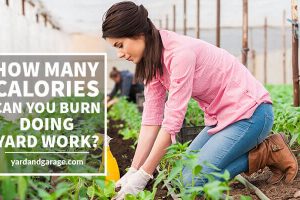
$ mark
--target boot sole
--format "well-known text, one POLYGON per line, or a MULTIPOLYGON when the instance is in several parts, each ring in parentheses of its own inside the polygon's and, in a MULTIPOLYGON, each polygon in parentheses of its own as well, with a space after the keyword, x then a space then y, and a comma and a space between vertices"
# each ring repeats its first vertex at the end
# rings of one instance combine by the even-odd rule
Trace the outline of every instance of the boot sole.
POLYGON ((298 164, 298 160, 297 159, 290 148, 288 144, 288 142, 285 135, 281 133, 278 135, 280 135, 287 146, 294 159, 296 163, 296 172, 292 179, 291 180, 292 183, 293 181, 297 175, 298 173, 299 168, 298 164))

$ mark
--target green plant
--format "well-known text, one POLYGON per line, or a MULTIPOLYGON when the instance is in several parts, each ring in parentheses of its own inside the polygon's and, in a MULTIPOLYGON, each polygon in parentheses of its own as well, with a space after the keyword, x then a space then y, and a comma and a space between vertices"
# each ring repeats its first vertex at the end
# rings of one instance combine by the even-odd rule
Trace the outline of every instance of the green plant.
POLYGON ((293 107, 293 97, 292 86, 290 85, 280 85, 276 86, 268 85, 267 88, 270 91, 273 103, 274 111, 274 120, 273 131, 276 132, 283 132, 288 135, 289 135, 291 139, 290 142, 290 146, 296 145, 300 146, 300 108, 298 107, 293 107))
POLYGON ((138 141, 137 140, 141 125, 141 114, 138 110, 135 104, 129 102, 124 98, 120 98, 118 102, 112 106, 112 107, 108 113, 108 117, 114 120, 120 120, 124 122, 125 123, 121 125, 123 129, 120 129, 119 134, 121 134, 125 140, 129 139, 133 139, 134 141, 138 141))
POLYGON ((204 125, 204 114, 202 110, 200 108, 198 104, 198 102, 193 99, 190 99, 185 117, 185 126, 199 126, 204 125))
POLYGON ((145 190, 140 192, 136 195, 137 196, 131 194, 127 194, 125 197, 125 200, 154 200, 156 190, 155 190, 152 192, 145 190))
POLYGON ((227 170, 221 174, 217 168, 207 163, 204 164, 214 169, 212 173, 206 174, 202 173, 203 166, 198 164, 198 158, 197 151, 191 151, 187 152, 186 150, 188 143, 181 144, 177 143, 169 147, 167 153, 163 159, 164 163, 169 163, 160 172, 155 182, 153 187, 156 188, 158 184, 165 180, 163 185, 170 184, 172 187, 174 192, 178 193, 178 196, 184 200, 188 200, 195 199, 199 194, 203 194, 206 199, 219 199, 226 191, 229 196, 229 182, 230 176, 227 170), (182 172, 184 168, 186 168, 192 171, 192 182, 186 186, 184 183, 184 178, 182 172), (207 183, 202 186, 197 186, 195 182, 196 178, 206 179, 207 183))
POLYGON ((247 196, 241 195, 241 196, 240 200, 251 200, 253 199, 249 196, 247 196))

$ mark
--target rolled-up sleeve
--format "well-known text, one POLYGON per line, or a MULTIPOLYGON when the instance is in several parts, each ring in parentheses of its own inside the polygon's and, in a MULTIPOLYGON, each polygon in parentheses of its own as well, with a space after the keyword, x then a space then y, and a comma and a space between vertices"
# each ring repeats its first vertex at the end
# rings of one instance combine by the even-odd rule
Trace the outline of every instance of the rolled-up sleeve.
POLYGON ((175 53, 170 66, 170 86, 169 90, 168 99, 165 105, 164 115, 164 119, 162 123, 162 128, 171 135, 172 142, 174 143, 176 134, 179 132, 183 122, 189 100, 190 100, 192 93, 193 82, 196 64, 196 57, 193 51, 182 51, 175 53))
POLYGON ((142 125, 161 125, 163 120, 163 116, 165 100, 166 98, 166 90, 159 80, 155 79, 145 86, 144 94, 145 98, 145 101, 143 105, 142 125))

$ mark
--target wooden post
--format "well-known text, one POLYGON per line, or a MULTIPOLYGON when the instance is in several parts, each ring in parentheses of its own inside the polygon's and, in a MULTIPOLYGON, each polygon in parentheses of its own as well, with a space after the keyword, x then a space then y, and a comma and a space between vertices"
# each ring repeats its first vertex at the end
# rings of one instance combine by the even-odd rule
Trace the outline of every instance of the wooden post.
POLYGON ((48 19, 47 18, 47 14, 44 14, 44 26, 47 27, 47 23, 48 19))
POLYGON ((176 32, 176 6, 174 3, 173 8, 173 31, 176 32))
POLYGON ((242 43, 243 47, 242 48, 242 61, 243 65, 247 67, 247 57, 249 49, 248 46, 248 0, 243 0, 243 34, 242 43))
POLYGON ((25 0, 22 0, 22 7, 21 5, 22 11, 22 15, 25 16, 25 0))
POLYGON ((200 0, 195 0, 197 1, 196 10, 196 17, 197 15, 196 20, 196 38, 200 38, 200 0))
POLYGON ((217 0, 217 10, 216 25, 216 46, 219 47, 220 47, 220 0, 217 0))
POLYGON ((184 18, 183 16, 184 20, 184 35, 187 35, 187 4, 186 6, 187 2, 186 1, 188 0, 184 0, 184 18))
POLYGON ((254 30, 253 26, 251 29, 250 27, 250 50, 251 48, 250 52, 252 63, 252 72, 255 77, 256 77, 256 54, 253 43, 253 28, 254 30))
POLYGON ((299 78, 298 59, 298 36, 296 31, 298 31, 298 17, 297 0, 292 0, 291 3, 291 12, 293 22, 292 29, 292 58, 293 76, 293 87, 294 101, 294 105, 295 107, 299 107, 299 78))
POLYGON ((267 79, 267 17, 265 17, 264 30, 264 84, 267 84, 268 80, 267 79))
POLYGON ((39 23, 39 14, 36 14, 36 23, 39 23))
POLYGON ((282 57, 283 77, 283 83, 286 84, 286 27, 285 29, 286 25, 285 23, 286 19, 286 12, 284 9, 283 13, 282 30, 282 42, 283 48, 282 57))
POLYGON ((169 24, 168 15, 166 15, 166 25, 165 26, 167 27, 165 27, 167 31, 169 28, 169 24))

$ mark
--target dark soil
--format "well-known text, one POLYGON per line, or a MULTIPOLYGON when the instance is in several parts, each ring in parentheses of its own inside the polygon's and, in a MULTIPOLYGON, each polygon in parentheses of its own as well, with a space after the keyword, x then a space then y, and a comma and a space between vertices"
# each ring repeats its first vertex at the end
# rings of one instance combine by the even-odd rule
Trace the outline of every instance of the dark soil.
MULTIPOLYGON (((294 197, 295 193, 300 191, 300 176, 299 172, 292 185, 288 185, 281 182, 277 184, 273 185, 267 184, 266 180, 270 177, 271 173, 267 167, 264 170, 258 173, 253 174, 249 177, 243 175, 246 179, 261 190, 269 199, 274 200, 293 200, 300 199, 300 196, 296 198, 294 197)), ((114 139, 110 143, 110 147, 113 154, 117 160, 119 167, 121 176, 126 173, 125 169, 130 166, 135 150, 131 146, 135 143, 131 140, 123 140, 121 135, 118 134, 119 128, 114 127, 115 125, 119 125, 123 123, 122 121, 115 121, 109 120, 108 131, 108 135, 114 139)), ((253 200, 258 200, 259 198, 255 195, 254 191, 250 191, 249 189, 245 188, 245 186, 238 182, 234 182, 230 185, 232 189, 230 193, 234 200, 239 200, 241 195, 248 196, 252 197, 253 200)), ((166 196, 168 192, 166 188, 160 188, 159 186, 155 199, 173 199, 169 196, 166 196)), ((152 186, 155 180, 151 180, 148 184, 146 188, 147 190, 152 191, 152 186)))
MULTIPOLYGON (((251 183, 261 190, 269 199, 274 200, 293 200, 300 199, 300 195, 299 197, 294 197, 295 193, 300 190, 300 176, 299 171, 293 183, 294 184, 286 184, 282 181, 275 185, 267 184, 266 181, 271 175, 270 169, 266 168, 261 172, 252 174, 250 177, 244 176, 251 183)), ((259 199, 255 194, 253 191, 250 191, 244 187, 241 183, 237 182, 236 182, 231 185, 232 189, 231 194, 234 198, 235 199, 240 199, 240 195, 244 195, 251 196, 253 200, 257 200, 259 199)), ((298 162, 299 164, 299 160, 298 158, 298 162)))
POLYGON ((115 121, 109 120, 108 129, 107 133, 109 134, 107 135, 113 139, 109 142, 110 149, 112 153, 116 159, 119 167, 120 173, 121 176, 125 174, 126 172, 126 168, 130 167, 130 165, 134 156, 134 154, 135 150, 131 147, 134 143, 134 141, 132 140, 123 140, 121 135, 117 133, 120 130, 119 125, 124 124, 124 122, 120 121, 115 121))
MULTIPOLYGON (((134 140, 123 140, 122 136, 117 132, 121 129, 117 127, 120 126, 118 125, 125 123, 121 121, 117 121, 109 120, 108 129, 108 136, 112 138, 113 138, 110 142, 110 148, 112 153, 116 159, 119 167, 121 177, 122 176, 126 173, 126 168, 130 167, 135 151, 131 146, 134 144, 134 140)), ((158 189, 156 193, 155 199, 162 199, 166 200, 173 199, 170 197, 166 197, 168 192, 166 188, 161 188, 161 186, 158 186, 158 189)), ((154 183, 154 179, 147 184, 146 189, 147 190, 152 191, 152 187, 154 183)), ((154 176, 155 176, 157 172, 155 172, 154 176)))

